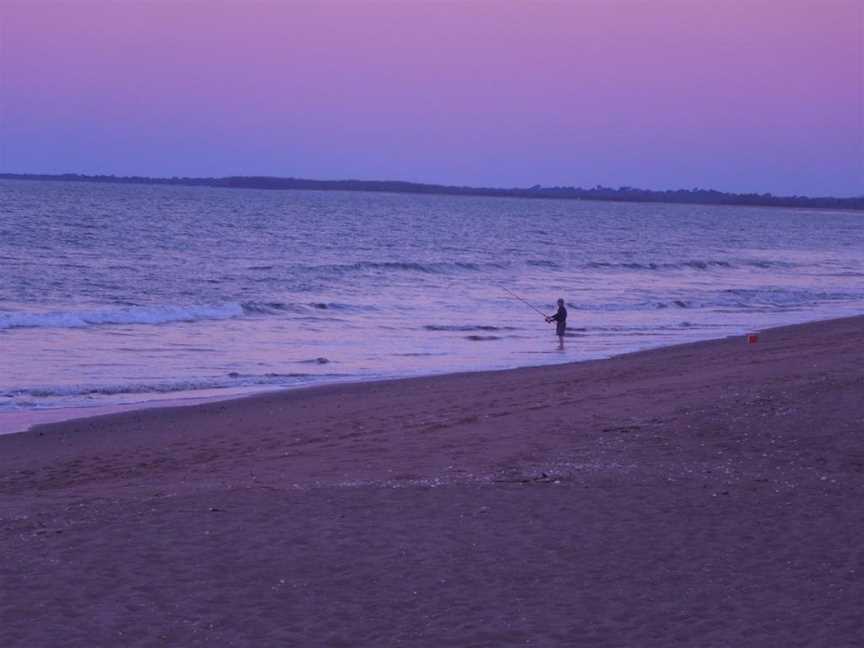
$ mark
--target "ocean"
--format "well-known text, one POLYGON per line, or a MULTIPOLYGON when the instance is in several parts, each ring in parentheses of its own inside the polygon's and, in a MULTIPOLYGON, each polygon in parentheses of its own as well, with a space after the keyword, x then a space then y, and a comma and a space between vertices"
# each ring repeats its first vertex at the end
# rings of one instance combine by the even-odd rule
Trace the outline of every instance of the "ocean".
POLYGON ((581 361, 677 343, 742 334, 772 326, 864 313, 864 214, 806 210, 344 192, 277 191, 64 182, 0 181, 0 413, 220 396, 329 383, 581 361), (554 312, 557 297, 567 300, 569 330, 564 351, 559 351, 553 328, 508 289, 543 312, 554 312))

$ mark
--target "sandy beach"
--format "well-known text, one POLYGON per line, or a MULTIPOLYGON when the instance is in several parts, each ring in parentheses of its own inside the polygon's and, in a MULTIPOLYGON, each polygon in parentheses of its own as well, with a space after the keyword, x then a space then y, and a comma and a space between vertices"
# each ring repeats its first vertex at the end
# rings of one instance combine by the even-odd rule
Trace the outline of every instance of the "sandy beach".
POLYGON ((187 407, 149 409, 48 425, 0 438, 0 646, 778 646, 859 647, 864 641, 864 371, 864 317, 766 330, 754 346, 738 338, 684 345, 586 363, 297 390, 187 407))

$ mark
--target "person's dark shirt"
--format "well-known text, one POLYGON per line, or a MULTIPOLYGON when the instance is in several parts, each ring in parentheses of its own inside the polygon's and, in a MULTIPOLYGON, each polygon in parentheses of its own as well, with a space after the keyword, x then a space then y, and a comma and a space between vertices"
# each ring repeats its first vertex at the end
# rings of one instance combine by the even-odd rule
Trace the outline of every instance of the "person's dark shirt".
POLYGON ((551 318, 552 321, 555 321, 563 324, 566 323, 567 316, 567 312, 566 308, 562 305, 563 306, 559 306, 557 312, 551 318))

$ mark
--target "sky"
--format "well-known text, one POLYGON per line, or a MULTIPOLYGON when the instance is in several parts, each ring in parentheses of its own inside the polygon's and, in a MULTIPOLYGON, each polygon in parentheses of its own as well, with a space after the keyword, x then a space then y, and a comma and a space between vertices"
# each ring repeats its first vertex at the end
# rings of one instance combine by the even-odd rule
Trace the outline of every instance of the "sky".
POLYGON ((632 186, 648 188, 702 188, 809 195, 864 195, 864 2, 860 0, 699 0, 441 1, 69 0, 0 0, 0 171, 168 176, 268 175, 328 179, 379 179, 490 186, 632 186))

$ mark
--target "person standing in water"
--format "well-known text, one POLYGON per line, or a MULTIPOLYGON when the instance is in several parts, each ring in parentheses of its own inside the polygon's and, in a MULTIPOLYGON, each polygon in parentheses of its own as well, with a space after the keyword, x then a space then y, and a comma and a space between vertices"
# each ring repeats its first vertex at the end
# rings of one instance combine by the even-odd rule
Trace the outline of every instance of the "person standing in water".
POLYGON ((556 334, 559 339, 559 349, 563 350, 564 346, 564 339, 566 331, 566 327, 567 311, 564 304, 564 299, 560 298, 556 301, 558 306, 557 312, 553 315, 546 317, 546 323, 556 322, 556 334))

